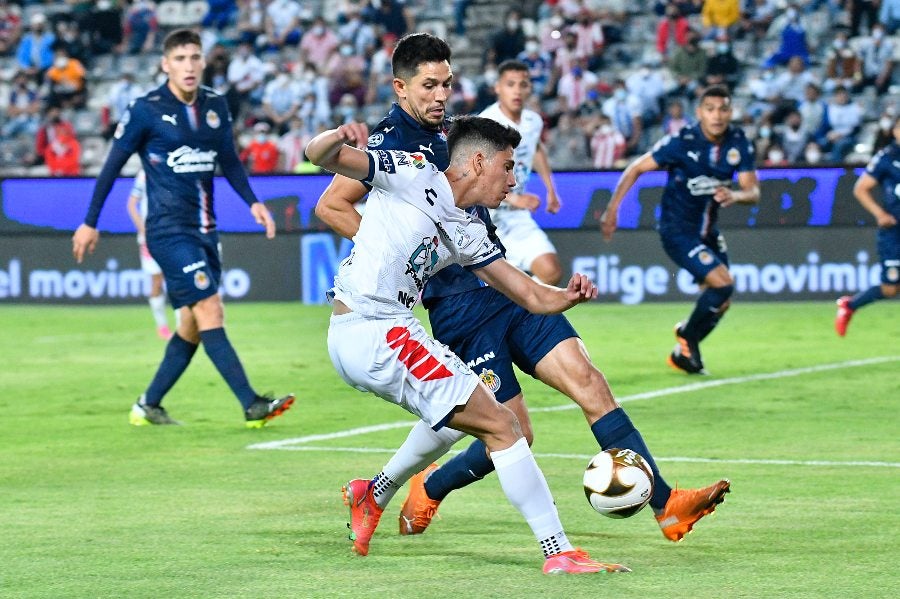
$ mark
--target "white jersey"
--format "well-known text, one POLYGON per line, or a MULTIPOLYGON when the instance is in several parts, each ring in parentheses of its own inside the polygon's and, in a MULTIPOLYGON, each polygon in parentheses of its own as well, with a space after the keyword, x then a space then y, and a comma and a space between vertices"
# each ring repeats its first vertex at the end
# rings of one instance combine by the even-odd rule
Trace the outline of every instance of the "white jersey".
POLYGON ((148 210, 148 204, 146 188, 146 176, 144 170, 142 169, 135 175, 133 186, 130 194, 139 198, 138 205, 138 211, 143 221, 146 221, 148 210))
POLYGON ((523 193, 533 168, 533 162, 540 140, 543 127, 543 120, 538 113, 529 109, 523 109, 520 122, 514 122, 505 115, 500 108, 499 103, 493 103, 479 115, 516 129, 521 134, 521 141, 514 151, 514 173, 517 183, 510 193, 523 193))
POLYGON ((501 256, 499 249, 490 241, 486 228, 480 220, 455 206, 451 188, 445 175, 421 154, 398 151, 368 150, 370 169, 365 181, 373 187, 350 255, 340 264, 333 290, 334 298, 344 302, 353 312, 369 317, 384 318, 408 314, 418 301, 421 292, 430 276, 445 266, 454 263, 476 268, 484 266, 501 256))

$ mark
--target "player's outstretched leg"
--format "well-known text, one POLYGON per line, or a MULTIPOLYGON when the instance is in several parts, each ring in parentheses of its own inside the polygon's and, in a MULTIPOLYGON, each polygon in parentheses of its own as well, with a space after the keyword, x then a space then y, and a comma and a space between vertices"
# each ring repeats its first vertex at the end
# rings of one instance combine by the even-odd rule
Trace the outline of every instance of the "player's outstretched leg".
POLYGON ((429 525, 435 515, 440 504, 440 500, 434 500, 426 493, 425 482, 431 473, 438 469, 438 463, 433 463, 411 478, 409 494, 404 502, 398 519, 399 523, 399 531, 401 535, 414 535, 423 533, 429 525))
POLYGON ((262 428, 271 420, 287 411, 293 404, 295 400, 295 394, 289 394, 283 397, 275 398, 265 396, 261 396, 256 398, 245 411, 246 428, 262 428))
POLYGON ((372 535, 377 527, 383 511, 374 500, 374 482, 366 479, 355 479, 350 481, 342 488, 344 503, 349 507, 351 520, 348 524, 350 531, 349 538, 352 542, 352 550, 361 556, 367 556, 372 535))
POLYGON ((686 534, 692 530, 694 524, 703 517, 710 514, 715 510, 716 506, 724 501, 726 493, 730 492, 730 480, 723 479, 710 486, 698 489, 673 489, 662 513, 657 514, 656 518, 664 536, 674 542, 680 541, 686 534))

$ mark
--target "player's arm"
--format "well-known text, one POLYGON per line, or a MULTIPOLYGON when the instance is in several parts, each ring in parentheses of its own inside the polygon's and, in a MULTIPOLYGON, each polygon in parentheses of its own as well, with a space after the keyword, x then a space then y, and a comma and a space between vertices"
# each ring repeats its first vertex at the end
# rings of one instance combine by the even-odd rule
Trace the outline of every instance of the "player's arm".
POLYGON ((738 173, 738 180, 739 190, 734 190, 728 187, 721 187, 716 190, 713 197, 721 206, 726 207, 736 203, 747 204, 754 204, 758 202, 760 198, 760 191, 758 177, 755 170, 751 170, 738 173))
POLYGON ((97 178, 88 211, 82 224, 78 227, 73 235, 73 255, 77 263, 81 263, 85 254, 92 254, 99 240, 99 233, 97 225, 103 206, 121 169, 130 157, 132 152, 114 144, 97 178))
POLYGON ((891 227, 897 225, 897 220, 893 215, 883 209, 883 208, 876 199, 873 193, 878 184, 878 180, 867 172, 864 172, 854 185, 853 192, 855 198, 876 220, 879 227, 884 228, 891 227))
POLYGON ((357 147, 364 147, 367 141, 368 130, 365 124, 353 122, 338 127, 319 134, 310 141, 306 148, 307 158, 314 164, 337 174, 360 181, 366 179, 370 174, 370 162, 369 155, 357 147))
POLYGON ((652 152, 647 153, 630 163, 623 172, 617 183, 607 208, 600 217, 602 234, 605 240, 610 241, 617 227, 618 209, 624 197, 642 174, 659 169, 659 165, 654 158, 652 152))
POLYGON ((578 304, 597 297, 597 287, 584 275, 574 274, 565 289, 537 282, 501 257, 484 266, 473 271, 481 280, 499 291, 530 312, 537 314, 551 314, 560 313, 578 304))
POLYGON ((315 215, 342 236, 351 239, 358 231, 361 220, 361 214, 353 207, 367 195, 367 188, 359 181, 336 174, 331 182, 321 195, 315 207, 315 215))
POLYGON ((556 214, 562 206, 555 185, 552 174, 552 170, 543 144, 539 142, 533 161, 533 167, 540 177, 547 191, 547 198, 546 211, 552 214, 556 214))

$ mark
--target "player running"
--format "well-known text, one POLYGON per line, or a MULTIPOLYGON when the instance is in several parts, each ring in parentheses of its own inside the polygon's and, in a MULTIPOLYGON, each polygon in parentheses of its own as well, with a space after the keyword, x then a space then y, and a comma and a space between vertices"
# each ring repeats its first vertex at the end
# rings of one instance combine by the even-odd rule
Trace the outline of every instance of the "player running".
POLYGON ((617 226, 617 211, 625 195, 643 173, 664 168, 668 170, 668 180, 662 197, 659 230, 664 250, 676 264, 691 273, 703 290, 689 318, 675 326, 676 346, 667 359, 670 365, 690 374, 706 374, 700 351, 700 342, 712 332, 728 308, 734 289, 734 281, 728 268, 728 257, 725 242, 716 225, 718 210, 736 203, 756 204, 760 195, 752 145, 741 128, 731 125, 732 107, 730 92, 724 86, 712 86, 702 91, 696 111, 698 124, 662 138, 651 151, 633 161, 621 175, 608 206, 601 218, 601 227, 605 240, 610 241, 617 226), (740 191, 731 187, 736 172, 740 191))

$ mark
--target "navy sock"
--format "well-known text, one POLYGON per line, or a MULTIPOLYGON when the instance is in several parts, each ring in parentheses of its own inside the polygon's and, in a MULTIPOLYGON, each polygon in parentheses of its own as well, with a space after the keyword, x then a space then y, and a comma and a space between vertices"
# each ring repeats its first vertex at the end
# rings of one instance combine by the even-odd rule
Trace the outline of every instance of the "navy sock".
POLYGON ((616 448, 625 449, 630 449, 641 455, 650 466, 654 476, 654 490, 650 500, 651 507, 656 510, 663 509, 671 493, 671 489, 662 477, 654 460, 640 433, 635 427, 624 410, 620 407, 606 414, 590 426, 598 443, 602 449, 616 448))
POLYGON ((431 473, 424 484, 427 495, 432 499, 439 501, 444 499, 451 491, 461 488, 481 479, 494 470, 494 465, 487 455, 486 447, 482 441, 476 439, 467 449, 460 453, 431 473))
POLYGON ((856 310, 866 305, 885 298, 880 285, 875 285, 864 291, 857 294, 850 300, 849 305, 851 309, 856 310))
POLYGON ((715 288, 711 287, 705 290, 698 299, 694 309, 687 322, 681 329, 682 334, 685 338, 698 342, 707 336, 717 325, 721 317, 720 309, 728 300, 733 292, 733 286, 728 286, 715 288))
POLYGON ((176 333, 172 335, 166 347, 163 359, 159 366, 155 375, 145 393, 144 401, 148 406, 159 406, 163 397, 177 381, 186 369, 197 349, 197 345, 191 343, 183 339, 176 333))
POLYGON ((201 340, 207 354, 221 375, 238 399, 245 410, 249 407, 258 396, 250 385, 240 361, 225 333, 224 327, 199 332, 201 340))

